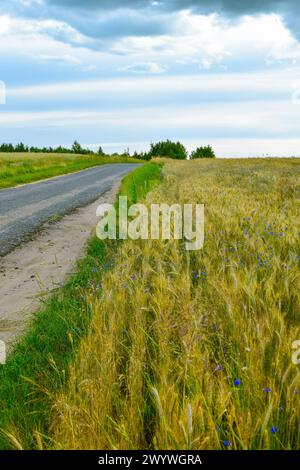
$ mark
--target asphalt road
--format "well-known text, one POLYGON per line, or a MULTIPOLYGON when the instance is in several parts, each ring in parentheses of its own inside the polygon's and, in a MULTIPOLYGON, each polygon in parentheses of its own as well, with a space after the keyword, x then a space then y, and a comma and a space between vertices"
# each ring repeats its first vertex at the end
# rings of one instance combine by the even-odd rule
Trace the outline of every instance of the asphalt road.
POLYGON ((124 163, 99 166, 76 173, 58 177, 36 183, 0 191, 0 256, 4 256, 33 235, 41 225, 57 215, 61 216, 77 208, 90 204, 107 191, 111 189, 122 177, 134 169, 139 164, 128 164, 124 163))

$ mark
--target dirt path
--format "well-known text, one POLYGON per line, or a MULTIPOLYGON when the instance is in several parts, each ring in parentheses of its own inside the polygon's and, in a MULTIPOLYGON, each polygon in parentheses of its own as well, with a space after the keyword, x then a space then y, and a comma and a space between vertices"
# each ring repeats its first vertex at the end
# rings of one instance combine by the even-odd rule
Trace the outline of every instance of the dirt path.
POLYGON ((112 188, 93 203, 85 207, 78 209, 55 224, 46 224, 41 233, 32 240, 16 249, 6 256, 0 259, 0 340, 4 341, 9 349, 18 336, 25 330, 26 324, 32 313, 39 308, 41 300, 47 296, 54 289, 58 287, 66 281, 67 277, 73 273, 76 266, 76 262, 84 252, 85 244, 95 229, 97 221, 96 214, 96 209, 99 204, 105 202, 114 202, 119 184, 117 181, 112 188))

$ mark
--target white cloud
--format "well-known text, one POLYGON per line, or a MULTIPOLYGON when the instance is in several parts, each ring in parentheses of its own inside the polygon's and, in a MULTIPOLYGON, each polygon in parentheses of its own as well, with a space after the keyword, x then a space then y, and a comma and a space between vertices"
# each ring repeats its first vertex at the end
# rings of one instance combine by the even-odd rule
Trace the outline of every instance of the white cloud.
POLYGON ((154 62, 139 62, 132 64, 121 67, 118 68, 118 71, 123 72, 130 72, 138 74, 160 74, 166 72, 167 68, 166 66, 161 65, 154 62))
POLYGON ((100 46, 96 39, 88 38, 64 22, 51 19, 43 20, 14 18, 8 15, 0 16, 1 57, 20 56, 36 58, 47 57, 56 57, 58 62, 76 65, 82 64, 84 71, 93 71, 104 56, 111 71, 116 70, 125 72, 157 74, 178 67, 184 70, 213 70, 238 69, 247 56, 250 71, 254 62, 262 68, 281 61, 296 63, 300 60, 300 45, 291 35, 279 16, 274 14, 252 17, 248 16, 234 22, 228 22, 216 14, 207 16, 195 15, 187 10, 172 14, 172 33, 152 36, 130 36, 119 38, 113 36, 100 46), (97 59, 91 61, 91 56, 97 59))
POLYGON ((57 126, 71 126, 76 125, 87 126, 91 125, 98 126, 121 126, 128 129, 133 128, 137 130, 154 130, 158 128, 168 130, 175 130, 180 133, 185 130, 210 131, 222 133, 230 132, 259 135, 263 132, 267 135, 280 136, 287 134, 294 136, 298 135, 298 124, 300 116, 300 106, 292 106, 290 102, 275 101, 268 103, 254 102, 246 102, 242 101, 234 104, 222 103, 211 103, 181 106, 179 113, 176 105, 146 107, 142 109, 138 108, 124 108, 111 111, 71 110, 23 112, 1 112, 0 117, 0 123, 3 128, 11 125, 20 126, 38 126, 45 124, 50 127, 57 126))
POLYGON ((68 65, 81 65, 82 61, 76 57, 67 54, 59 55, 52 55, 42 54, 38 56, 38 59, 42 62, 49 62, 60 63, 68 65))
POLYGON ((0 105, 2 105, 6 104, 6 87, 4 82, 0 81, 0 105))
POLYGON ((97 70, 97 66, 94 64, 89 64, 91 65, 87 65, 82 67, 81 68, 82 71, 87 73, 90 72, 97 70))
POLYGON ((188 11, 181 11, 174 18, 174 31, 172 35, 136 37, 126 37, 116 41, 111 48, 112 52, 123 54, 137 56, 144 54, 154 59, 187 64, 197 63, 204 68, 210 68, 224 64, 228 61, 238 63, 247 56, 249 60, 249 69, 254 60, 260 60, 262 64, 268 59, 270 61, 300 59, 300 45, 284 25, 280 17, 274 14, 252 17, 248 16, 234 22, 228 22, 216 14, 207 16, 195 15, 188 11))
POLYGON ((103 56, 102 52, 93 51, 83 47, 84 39, 77 32, 65 24, 51 20, 29 20, 13 18, 7 15, 0 15, 0 38, 1 44, 0 57, 4 70, 6 59, 9 63, 13 56, 16 66, 20 60, 26 60, 28 66, 34 67, 40 64, 53 63, 71 66, 83 71, 93 71, 96 67, 96 62, 100 63, 103 56), (76 47, 72 46, 70 43, 76 44, 76 47))
POLYGON ((66 23, 50 19, 43 20, 25 19, 9 16, 11 15, 0 15, 0 36, 12 39, 15 37, 20 40, 25 39, 30 39, 33 41, 38 36, 42 36, 50 38, 58 38, 63 42, 65 41, 72 44, 84 45, 85 41, 85 38, 73 28, 66 23))
POLYGON ((155 94, 170 93, 184 94, 194 92, 196 98, 198 92, 222 95, 218 100, 222 100, 222 96, 227 98, 229 92, 237 97, 241 94, 247 95, 260 94, 266 100, 275 95, 285 94, 287 101, 300 81, 296 79, 300 74, 300 69, 293 68, 276 72, 228 73, 215 73, 196 75, 167 76, 132 77, 92 80, 83 80, 71 82, 64 82, 45 85, 39 85, 23 87, 8 87, 7 92, 8 97, 15 98, 46 99, 50 98, 67 99, 77 97, 86 98, 90 96, 106 96, 110 93, 114 94, 142 94, 146 92, 155 94))

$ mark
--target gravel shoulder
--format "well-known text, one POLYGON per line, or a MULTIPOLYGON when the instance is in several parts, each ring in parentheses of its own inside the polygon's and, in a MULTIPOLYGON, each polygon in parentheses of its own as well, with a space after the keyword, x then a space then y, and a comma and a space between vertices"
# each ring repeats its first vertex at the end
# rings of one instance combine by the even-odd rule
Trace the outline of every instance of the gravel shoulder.
POLYGON ((96 208, 101 203, 114 203, 118 189, 119 183, 116 183, 110 190, 91 204, 76 210, 58 222, 46 224, 41 232, 32 240, 16 249, 4 257, 0 258, 0 296, 1 300, 0 313, 0 339, 10 348, 21 333, 25 331, 27 321, 31 318, 31 314, 39 308, 43 300, 49 296, 51 292, 61 286, 75 271, 77 261, 84 253, 85 245, 94 232, 97 223, 96 208))

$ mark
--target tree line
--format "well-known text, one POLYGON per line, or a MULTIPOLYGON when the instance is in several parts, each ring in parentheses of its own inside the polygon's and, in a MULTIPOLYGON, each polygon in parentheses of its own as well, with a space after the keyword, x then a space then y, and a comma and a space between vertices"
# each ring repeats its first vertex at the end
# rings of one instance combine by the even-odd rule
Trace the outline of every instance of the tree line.
POLYGON ((13 144, 9 143, 3 143, 0 147, 0 152, 13 153, 55 153, 78 154, 90 154, 105 155, 101 147, 95 152, 88 148, 84 148, 75 140, 71 148, 67 148, 62 146, 54 147, 44 147, 28 146, 23 143, 19 143, 14 146, 13 144))
MULTIPOLYGON (((216 158, 215 153, 210 145, 198 147, 189 154, 187 150, 183 144, 179 142, 172 142, 171 140, 167 140, 156 143, 151 143, 149 152, 134 152, 131 156, 129 149, 125 150, 122 154, 115 153, 110 156, 120 156, 131 157, 142 160, 150 160, 157 157, 166 157, 174 159, 187 160, 185 159, 216 158)), ((78 141, 74 141, 72 147, 68 148, 60 146, 56 147, 37 147, 24 145, 22 142, 15 145, 3 143, 0 147, 0 152, 11 153, 61 153, 70 154, 91 155, 106 156, 101 146, 95 151, 81 146, 78 141)))

